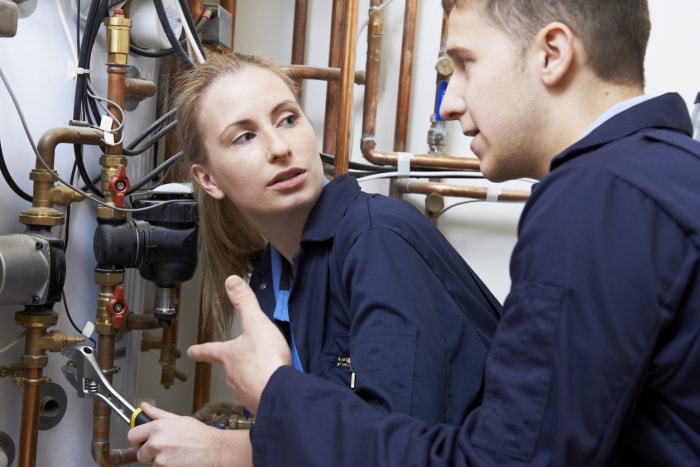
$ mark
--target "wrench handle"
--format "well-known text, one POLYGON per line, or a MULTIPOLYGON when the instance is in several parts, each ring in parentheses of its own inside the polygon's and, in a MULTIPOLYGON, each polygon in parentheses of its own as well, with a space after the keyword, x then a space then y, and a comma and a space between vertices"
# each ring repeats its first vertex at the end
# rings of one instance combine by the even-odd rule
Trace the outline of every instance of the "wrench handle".
POLYGON ((130 425, 131 429, 136 426, 144 424, 153 421, 145 414, 141 408, 138 408, 133 411, 131 418, 130 425))

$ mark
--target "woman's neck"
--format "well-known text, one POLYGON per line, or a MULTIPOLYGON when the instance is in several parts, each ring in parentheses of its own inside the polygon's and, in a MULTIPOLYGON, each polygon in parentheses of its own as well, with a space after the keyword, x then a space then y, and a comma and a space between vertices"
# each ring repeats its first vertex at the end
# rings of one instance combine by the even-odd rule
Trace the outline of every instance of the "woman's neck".
POLYGON ((274 248, 278 250, 283 257, 292 264, 294 256, 299 249, 302 235, 309 213, 301 213, 291 214, 275 215, 265 219, 256 219, 255 226, 274 248))

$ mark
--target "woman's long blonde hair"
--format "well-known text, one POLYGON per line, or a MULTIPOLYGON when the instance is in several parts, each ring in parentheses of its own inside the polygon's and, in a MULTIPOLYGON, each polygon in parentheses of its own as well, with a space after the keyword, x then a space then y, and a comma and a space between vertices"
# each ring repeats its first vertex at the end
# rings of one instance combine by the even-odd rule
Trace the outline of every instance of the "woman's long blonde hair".
MULTIPOLYGON (((193 191, 198 205, 200 222, 199 233, 201 244, 200 264, 203 275, 202 305, 206 319, 212 319, 217 335, 222 338, 229 338, 233 317, 233 308, 226 295, 224 284, 228 275, 235 274, 245 277, 250 273, 251 267, 250 259, 251 255, 264 249, 266 241, 245 219, 236 206, 227 198, 219 200, 210 197, 193 178, 193 191)), ((257 67, 267 69, 278 75, 297 96, 297 86, 286 70, 273 62, 258 55, 234 53, 225 55, 210 55, 206 62, 180 76, 175 98, 178 137, 184 154, 183 163, 189 168, 195 163, 206 164, 207 156, 200 126, 200 114, 208 110, 200 108, 202 96, 215 81, 223 76, 235 74, 248 67, 257 67)))

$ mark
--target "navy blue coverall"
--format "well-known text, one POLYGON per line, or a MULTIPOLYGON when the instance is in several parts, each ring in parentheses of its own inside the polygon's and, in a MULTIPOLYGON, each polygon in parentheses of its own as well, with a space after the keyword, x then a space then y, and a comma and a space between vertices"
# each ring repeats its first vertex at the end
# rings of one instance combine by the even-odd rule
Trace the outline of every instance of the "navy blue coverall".
POLYGON ((536 185, 522 215, 511 263, 512 288, 487 358, 483 401, 460 426, 430 425, 401 414, 380 414, 350 393, 284 366, 274 373, 263 393, 252 438, 255 466, 537 466, 700 466, 700 145, 690 138, 692 127, 685 102, 676 94, 666 94, 635 106, 611 118, 552 160, 551 172, 536 185))
MULTIPOLYGON (((383 412, 398 411, 431 423, 460 423, 477 401, 483 386, 483 368, 487 350, 496 327, 501 305, 436 227, 417 209, 406 201, 362 192, 353 177, 346 175, 337 178, 325 186, 305 225, 300 248, 294 258, 294 278, 288 298, 289 325, 304 371, 337 383, 348 393, 352 391, 383 412)), ((269 248, 257 262, 250 281, 263 310, 272 318, 275 307, 269 248)), ((278 323, 286 332, 285 323, 278 323)))

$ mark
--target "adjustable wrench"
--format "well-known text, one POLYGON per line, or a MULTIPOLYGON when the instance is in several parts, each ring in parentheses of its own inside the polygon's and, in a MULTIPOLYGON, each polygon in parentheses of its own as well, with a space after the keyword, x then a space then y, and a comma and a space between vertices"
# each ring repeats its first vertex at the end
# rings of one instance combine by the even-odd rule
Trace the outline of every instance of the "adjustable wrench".
POLYGON ((61 369, 70 383, 77 391, 78 398, 99 398, 110 407, 127 423, 132 427, 152 421, 140 408, 135 408, 114 389, 104 375, 95 357, 95 352, 92 347, 81 344, 64 348, 61 353, 70 359, 61 369))

